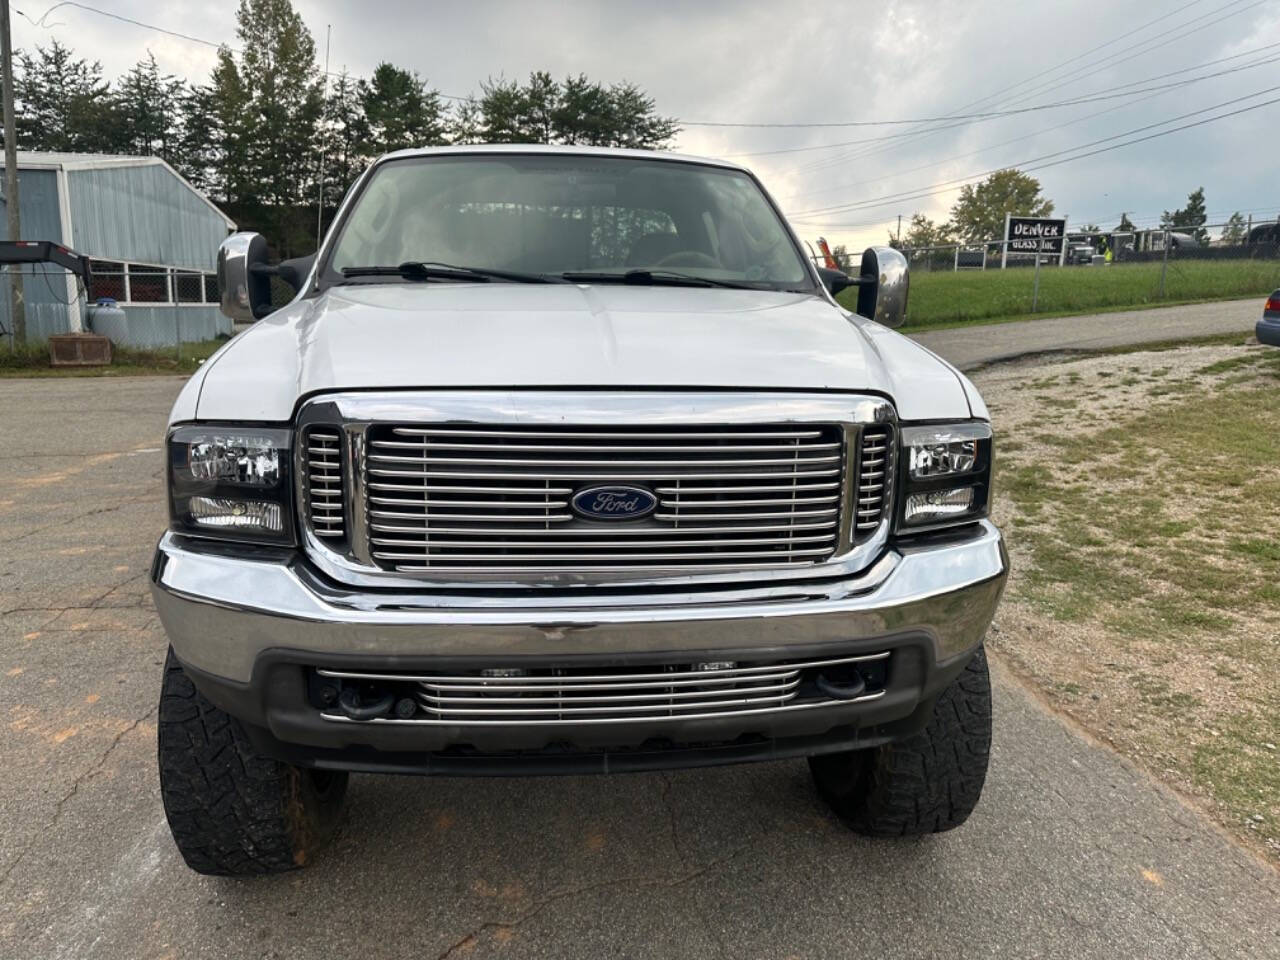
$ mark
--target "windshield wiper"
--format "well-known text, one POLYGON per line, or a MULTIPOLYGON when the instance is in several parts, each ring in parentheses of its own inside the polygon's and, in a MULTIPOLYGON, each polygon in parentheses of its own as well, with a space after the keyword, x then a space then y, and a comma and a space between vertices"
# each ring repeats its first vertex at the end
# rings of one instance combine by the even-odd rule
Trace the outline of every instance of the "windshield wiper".
POLYGON ((433 262, 407 261, 398 265, 344 267, 341 272, 344 278, 377 277, 400 277, 407 280, 422 281, 437 280, 450 280, 474 282, 487 282, 495 280, 524 283, 564 283, 569 281, 551 275, 452 265, 433 262))
POLYGON ((621 273, 611 272, 568 272, 560 274, 564 281, 576 283, 609 282, 639 285, 683 285, 732 288, 737 289, 761 289, 751 284, 713 279, 666 270, 632 269, 621 273))

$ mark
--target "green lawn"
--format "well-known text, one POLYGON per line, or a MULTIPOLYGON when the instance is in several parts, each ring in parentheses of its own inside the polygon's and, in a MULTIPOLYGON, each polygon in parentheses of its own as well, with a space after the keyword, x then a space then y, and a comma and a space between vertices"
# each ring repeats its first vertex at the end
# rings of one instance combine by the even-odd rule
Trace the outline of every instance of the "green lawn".
POLYGON ((51 367, 47 343, 31 343, 14 351, 0 345, 0 377, 101 376, 170 375, 189 375, 227 341, 223 339, 199 342, 183 343, 180 348, 142 349, 123 347, 113 347, 113 363, 105 367, 51 367))
MULTIPOLYGON (((1153 307, 1179 303, 1263 296, 1280 286, 1280 260, 1239 260, 1197 261, 1182 259, 1169 262, 1163 299, 1159 297, 1161 262, 1091 267, 1042 268, 1036 314, 1060 315, 1153 307)), ((1031 316, 1034 276, 1032 268, 1020 268, 1007 270, 912 272, 906 328, 912 329, 994 322, 1031 316)), ((856 304, 856 289, 843 292, 839 299, 849 310, 856 304)))

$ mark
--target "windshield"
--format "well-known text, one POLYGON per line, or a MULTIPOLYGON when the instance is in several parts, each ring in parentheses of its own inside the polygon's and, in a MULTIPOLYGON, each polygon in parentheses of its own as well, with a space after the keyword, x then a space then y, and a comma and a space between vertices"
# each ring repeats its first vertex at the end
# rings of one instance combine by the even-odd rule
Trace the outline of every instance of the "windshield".
MULTIPOLYGON (((325 274, 331 283, 365 268, 419 262, 467 268, 605 281, 639 271, 661 272, 768 289, 812 290, 813 282, 789 234, 754 180, 743 172, 703 165, 659 160, 568 155, 467 155, 394 159, 376 168, 343 222, 325 274)), ((379 282, 398 282, 396 277, 381 276, 379 282)))

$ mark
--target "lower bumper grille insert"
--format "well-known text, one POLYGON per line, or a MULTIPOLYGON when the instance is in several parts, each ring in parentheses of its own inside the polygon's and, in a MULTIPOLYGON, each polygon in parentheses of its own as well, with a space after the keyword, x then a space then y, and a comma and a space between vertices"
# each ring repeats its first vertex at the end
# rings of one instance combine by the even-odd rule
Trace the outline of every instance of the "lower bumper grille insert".
MULTIPOLYGON (((324 708, 321 715, 329 721, 460 726, 502 726, 593 725, 664 722, 769 714, 874 700, 882 697, 889 651, 857 656, 767 663, 690 663, 620 668, 511 669, 422 674, 316 669, 316 682, 331 691, 356 685, 368 703, 391 696, 398 705, 395 713, 372 718, 354 717, 338 709, 324 708), (824 695, 815 682, 818 677, 837 677, 851 673, 866 680, 866 693, 856 697, 837 698, 824 695)), ((320 699, 326 706, 336 701, 336 692, 320 699)))

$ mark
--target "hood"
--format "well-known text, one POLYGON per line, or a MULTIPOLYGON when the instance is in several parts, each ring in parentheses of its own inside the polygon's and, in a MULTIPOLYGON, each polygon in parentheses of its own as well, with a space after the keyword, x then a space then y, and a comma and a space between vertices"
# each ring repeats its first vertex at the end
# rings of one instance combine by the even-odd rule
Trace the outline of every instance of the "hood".
POLYGON ((970 416, 964 388, 953 369, 904 337, 859 317, 850 317, 825 299, 810 295, 725 289, 611 285, 439 284, 353 285, 333 288, 318 298, 296 301, 237 337, 205 365, 195 413, 199 419, 283 421, 291 418, 298 399, 325 391, 377 388, 695 388, 873 392, 892 398, 904 419, 970 416))

